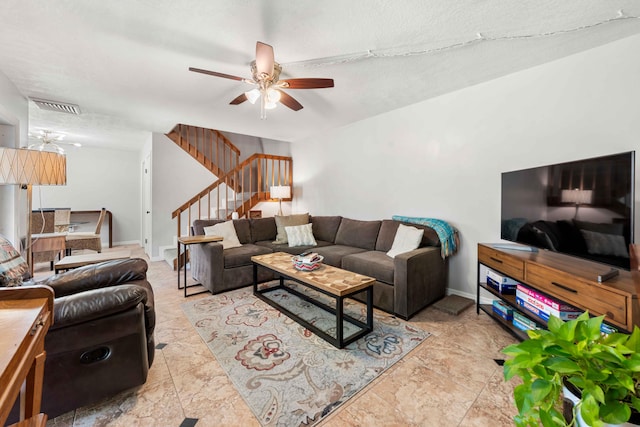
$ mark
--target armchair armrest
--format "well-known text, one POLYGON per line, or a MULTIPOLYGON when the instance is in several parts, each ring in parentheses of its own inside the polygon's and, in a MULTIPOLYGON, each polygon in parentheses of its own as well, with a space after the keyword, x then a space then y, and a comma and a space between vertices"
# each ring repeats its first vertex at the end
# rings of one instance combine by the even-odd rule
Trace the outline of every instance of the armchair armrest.
POLYGON ((138 258, 132 259, 122 259, 84 266, 61 274, 55 275, 33 284, 50 286, 54 291, 56 299, 57 298, 89 290, 117 285, 133 281, 146 279, 146 274, 148 266, 145 260, 138 258))
POLYGON ((213 243, 195 244, 190 245, 190 260, 192 268, 192 276, 211 292, 213 292, 213 283, 223 283, 224 260, 222 244, 217 242, 211 242, 213 243))
POLYGON ((407 319, 421 309, 444 296, 446 292, 447 281, 448 261, 442 259, 439 247, 422 247, 411 251, 397 255, 394 259, 394 312, 403 318, 407 319))
POLYGON ((95 289, 80 293, 73 294, 58 298, 56 298, 54 306, 54 325, 51 329, 57 329, 86 322, 116 313, 125 311, 141 303, 146 304, 147 300, 147 293, 145 289, 136 285, 121 285, 116 287, 95 289))

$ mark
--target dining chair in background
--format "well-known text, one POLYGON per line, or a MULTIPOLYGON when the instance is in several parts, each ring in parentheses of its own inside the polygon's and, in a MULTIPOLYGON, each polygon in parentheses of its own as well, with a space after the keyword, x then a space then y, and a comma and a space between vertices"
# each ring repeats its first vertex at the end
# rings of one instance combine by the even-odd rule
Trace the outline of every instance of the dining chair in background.
POLYGON ((66 254, 70 255, 72 250, 78 250, 87 249, 96 251, 100 253, 102 249, 100 234, 103 221, 106 214, 106 208, 102 208, 97 223, 95 233, 85 232, 78 232, 68 233, 66 237, 66 254))

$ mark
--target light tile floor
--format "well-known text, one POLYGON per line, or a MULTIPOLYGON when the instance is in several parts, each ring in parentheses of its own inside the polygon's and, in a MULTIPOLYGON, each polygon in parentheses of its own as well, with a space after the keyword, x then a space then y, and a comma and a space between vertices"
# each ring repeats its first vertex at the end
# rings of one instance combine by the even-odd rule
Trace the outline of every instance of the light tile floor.
MULTIPOLYGON (((456 317, 428 307, 412 318, 410 323, 433 334, 404 358, 323 421, 319 426, 485 426, 496 427, 513 425, 512 418, 516 412, 512 396, 513 382, 504 383, 502 369, 493 359, 503 359, 500 350, 516 340, 485 314, 477 315, 473 306, 456 317)), ((165 261, 149 262, 148 280, 154 288, 157 319, 155 334, 156 343, 167 343, 164 348, 158 349, 146 383, 140 387, 124 392, 91 406, 81 408, 48 421, 47 425, 59 427, 100 426, 243 426, 260 426, 207 347, 183 314, 179 304, 185 301, 182 291, 177 290, 177 274, 165 261)), ((36 277, 51 275, 47 264, 37 264, 36 277)), ((139 246, 129 246, 133 255, 148 259, 139 246)), ((202 298, 208 294, 188 298, 202 298)), ((108 250, 124 249, 119 247, 108 250)))

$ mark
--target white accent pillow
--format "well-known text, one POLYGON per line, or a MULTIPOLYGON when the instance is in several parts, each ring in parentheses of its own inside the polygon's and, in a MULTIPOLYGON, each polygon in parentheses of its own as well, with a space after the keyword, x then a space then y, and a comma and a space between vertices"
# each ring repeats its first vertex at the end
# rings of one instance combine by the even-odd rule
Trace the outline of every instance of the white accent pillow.
POLYGON ((233 248, 242 246, 238 239, 234 225, 232 220, 230 220, 225 222, 216 224, 212 226, 206 227, 203 228, 205 235, 210 235, 219 236, 223 238, 221 244, 223 245, 223 249, 233 248))
POLYGON ((421 241, 424 233, 424 229, 419 229, 415 227, 407 226, 399 224, 391 249, 387 253, 388 256, 394 258, 396 255, 413 250, 419 247, 421 241))
POLYGON ((289 247, 302 246, 316 246, 317 244, 314 238, 312 231, 312 223, 302 225, 294 226, 286 226, 285 229, 289 246, 289 247))

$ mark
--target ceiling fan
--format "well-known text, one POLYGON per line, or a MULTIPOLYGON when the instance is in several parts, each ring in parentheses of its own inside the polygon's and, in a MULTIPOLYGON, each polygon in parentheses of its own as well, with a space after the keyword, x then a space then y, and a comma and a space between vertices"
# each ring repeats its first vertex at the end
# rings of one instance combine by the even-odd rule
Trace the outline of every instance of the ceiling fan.
POLYGON ((79 147, 83 144, 63 141, 61 140, 66 136, 63 134, 56 134, 49 130, 41 130, 36 134, 29 134, 30 138, 39 140, 39 142, 31 144, 26 148, 41 151, 55 152, 60 154, 64 154, 64 149, 57 144, 67 145, 79 147))
POLYGON ((266 110, 275 108, 278 101, 296 112, 304 107, 299 102, 281 89, 310 89, 335 87, 333 79, 323 78, 309 78, 279 79, 282 69, 281 65, 274 60, 274 51, 272 46, 258 41, 256 45, 256 59, 251 62, 252 79, 248 79, 223 73, 190 67, 190 71, 201 73, 248 83, 256 87, 251 90, 243 93, 231 101, 230 105, 237 105, 247 101, 253 104, 259 99, 261 104, 261 119, 266 119, 266 110))

